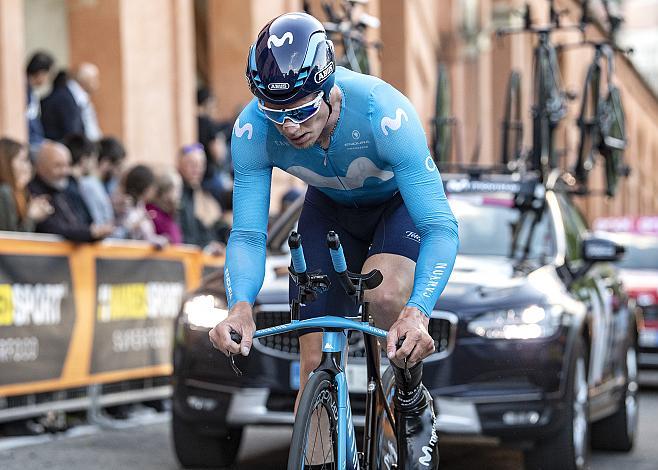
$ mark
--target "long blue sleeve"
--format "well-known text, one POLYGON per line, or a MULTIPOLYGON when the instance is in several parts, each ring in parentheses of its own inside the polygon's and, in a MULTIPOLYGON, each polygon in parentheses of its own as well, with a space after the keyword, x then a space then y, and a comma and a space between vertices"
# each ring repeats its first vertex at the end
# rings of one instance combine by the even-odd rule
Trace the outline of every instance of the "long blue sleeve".
POLYGON ((248 107, 237 120, 234 126, 231 146, 234 168, 233 210, 234 214, 233 226, 227 248, 224 282, 229 309, 238 301, 245 301, 253 304, 264 280, 267 233, 272 168, 268 160, 265 150, 266 133, 261 130, 256 122, 249 118, 250 111, 248 107))
POLYGON ((433 309, 450 276, 455 260, 458 248, 458 227, 447 200, 438 170, 430 154, 422 125, 411 103, 393 87, 384 82, 372 89, 370 96, 369 109, 370 120, 379 157, 391 165, 400 192, 412 219, 418 229, 421 240, 419 255, 416 266, 413 290, 407 305, 416 307, 429 316, 433 309))

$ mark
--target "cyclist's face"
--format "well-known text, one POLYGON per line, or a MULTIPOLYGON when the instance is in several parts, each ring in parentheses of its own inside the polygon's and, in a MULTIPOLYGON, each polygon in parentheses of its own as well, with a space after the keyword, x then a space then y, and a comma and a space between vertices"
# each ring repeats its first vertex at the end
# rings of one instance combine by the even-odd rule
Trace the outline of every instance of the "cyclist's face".
MULTIPOLYGON (((329 109, 325 102, 321 101, 319 110, 315 115, 300 124, 294 123, 290 119, 286 119, 283 124, 275 124, 280 133, 296 148, 302 149, 311 147, 319 138, 327 122, 329 109)), ((266 107, 273 109, 289 109, 304 105, 314 99, 316 95, 311 95, 300 99, 288 105, 279 105, 271 103, 265 103, 266 107)))

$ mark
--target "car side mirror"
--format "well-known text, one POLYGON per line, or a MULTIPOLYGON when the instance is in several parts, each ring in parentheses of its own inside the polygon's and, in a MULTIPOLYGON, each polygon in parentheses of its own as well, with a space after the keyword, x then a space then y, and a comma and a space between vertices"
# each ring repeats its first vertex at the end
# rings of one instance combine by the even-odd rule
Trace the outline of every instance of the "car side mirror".
POLYGON ((621 259, 625 252, 625 248, 621 245, 610 239, 596 237, 592 236, 583 240, 582 245, 582 254, 583 258, 587 263, 606 262, 615 262, 621 259))
POLYGON ((610 239, 594 236, 590 236, 587 238, 583 239, 581 247, 582 257, 584 261, 583 265, 575 272, 573 272, 569 282, 569 286, 578 279, 582 278, 592 267, 595 264, 599 262, 615 262, 620 260, 625 252, 625 248, 621 245, 610 239))

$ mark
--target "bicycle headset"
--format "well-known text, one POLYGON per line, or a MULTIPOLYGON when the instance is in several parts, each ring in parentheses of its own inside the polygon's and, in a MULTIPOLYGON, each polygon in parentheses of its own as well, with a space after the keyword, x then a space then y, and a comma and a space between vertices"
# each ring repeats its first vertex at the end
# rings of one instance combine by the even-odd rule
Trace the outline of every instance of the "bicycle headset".
POLYGON ((272 20, 261 30, 255 43, 251 45, 247 61, 246 76, 251 92, 262 102, 283 105, 290 104, 306 96, 322 91, 322 99, 330 106, 329 99, 330 93, 335 81, 335 59, 333 42, 328 39, 323 25, 314 17, 305 13, 286 13, 272 20))

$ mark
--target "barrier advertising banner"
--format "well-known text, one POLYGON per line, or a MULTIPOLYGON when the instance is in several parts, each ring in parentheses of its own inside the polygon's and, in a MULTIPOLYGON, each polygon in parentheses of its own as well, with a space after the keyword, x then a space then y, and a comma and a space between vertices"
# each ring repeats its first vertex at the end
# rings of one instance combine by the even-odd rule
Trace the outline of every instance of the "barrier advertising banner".
POLYGON ((186 287, 185 271, 183 262, 178 260, 146 259, 101 259, 96 259, 96 302, 91 369, 91 374, 167 364, 171 363, 171 356, 174 320, 178 312, 186 287))
POLYGON ((0 385, 27 382, 32 382, 60 377, 68 350, 76 314, 71 274, 68 257, 64 256, 34 255, 13 255, 5 254, 0 257, 0 385))

